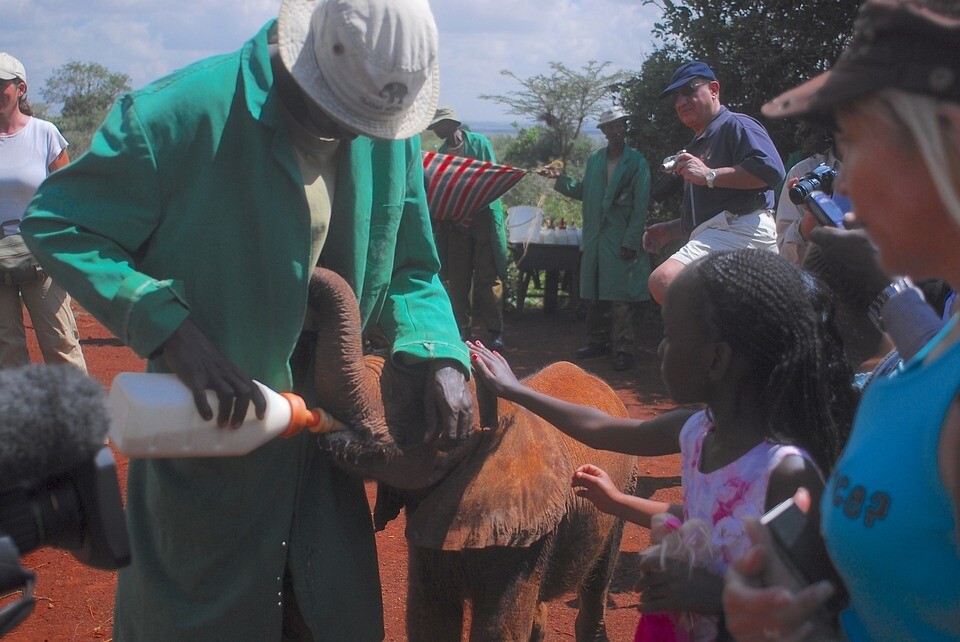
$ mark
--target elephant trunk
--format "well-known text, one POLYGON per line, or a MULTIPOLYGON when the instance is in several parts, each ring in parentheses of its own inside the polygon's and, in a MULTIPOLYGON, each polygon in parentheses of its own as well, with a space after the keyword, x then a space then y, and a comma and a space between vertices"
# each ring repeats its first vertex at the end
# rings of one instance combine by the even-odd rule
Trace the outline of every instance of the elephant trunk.
POLYGON ((318 316, 318 327, 311 358, 318 404, 352 429, 320 436, 320 444, 331 453, 336 463, 350 474, 379 480, 399 489, 423 489, 435 483, 444 476, 478 444, 481 434, 449 448, 438 449, 437 440, 426 444, 423 439, 426 423, 423 376, 400 371, 381 356, 363 355, 358 304, 354 293, 344 280, 329 269, 317 268, 311 280, 308 303, 318 316))
POLYGON ((379 381, 381 362, 378 369, 365 366, 360 328, 359 310, 354 292, 343 279, 330 270, 317 268, 310 283, 309 304, 316 314, 320 331, 314 354, 314 384, 322 406, 329 412, 366 438, 376 435, 383 435, 387 433, 379 381))

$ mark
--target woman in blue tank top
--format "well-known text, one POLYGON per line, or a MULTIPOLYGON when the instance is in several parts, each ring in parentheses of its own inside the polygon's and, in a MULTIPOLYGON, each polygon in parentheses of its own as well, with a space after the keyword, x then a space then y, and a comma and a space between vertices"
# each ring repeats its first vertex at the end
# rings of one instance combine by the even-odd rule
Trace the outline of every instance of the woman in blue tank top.
MULTIPOLYGON (((955 315, 943 330, 899 371, 871 383, 864 393, 848 443, 835 466, 821 505, 823 535, 832 559, 850 593, 850 606, 839 616, 843 634, 850 640, 960 640, 960 398, 960 326, 955 315)), ((960 285, 960 4, 941 0, 866 0, 859 12, 853 40, 831 71, 780 96, 763 108, 769 117, 833 115, 845 147, 845 163, 835 187, 853 200, 856 221, 863 225, 878 246, 885 272, 919 279, 942 278, 956 290, 960 285)), ((826 639, 840 636, 822 616, 821 606, 833 591, 825 582, 804 587, 788 578, 765 529, 753 528, 758 545, 736 563, 727 578, 724 599, 728 628, 739 640, 792 639, 826 639)), ((891 284, 873 305, 880 306, 897 284, 891 284)), ((843 233, 836 230, 820 230, 820 234, 843 233)))

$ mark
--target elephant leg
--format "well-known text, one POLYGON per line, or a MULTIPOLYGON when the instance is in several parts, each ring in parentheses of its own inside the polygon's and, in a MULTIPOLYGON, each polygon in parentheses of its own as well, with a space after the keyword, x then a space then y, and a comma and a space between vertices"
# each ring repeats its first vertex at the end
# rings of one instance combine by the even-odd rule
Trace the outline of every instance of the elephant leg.
POLYGON ((453 553, 445 553, 411 546, 409 550, 407 609, 406 617, 407 639, 411 641, 458 642, 462 639, 464 597, 460 587, 451 584, 450 564, 457 564, 453 553))
POLYGON ((619 547, 624 523, 618 521, 605 541, 603 551, 578 587, 579 610, 575 626, 577 642, 606 642, 608 639, 605 626, 605 611, 609 588, 619 554, 619 547))
POLYGON ((542 635, 542 615, 546 612, 540 610, 540 591, 546 564, 544 538, 529 547, 512 549, 499 547, 478 551, 478 555, 471 563, 471 567, 483 571, 474 580, 470 642, 526 642, 543 638, 534 637, 538 628, 542 635))
POLYGON ((537 609, 534 616, 533 627, 530 638, 530 642, 544 642, 546 635, 547 611, 547 605, 541 601, 537 606, 537 609))

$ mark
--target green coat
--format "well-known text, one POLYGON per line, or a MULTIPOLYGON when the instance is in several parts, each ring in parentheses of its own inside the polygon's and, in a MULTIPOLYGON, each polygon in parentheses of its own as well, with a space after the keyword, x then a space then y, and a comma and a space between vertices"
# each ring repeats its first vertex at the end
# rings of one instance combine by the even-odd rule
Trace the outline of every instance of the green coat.
MULTIPOLYGON (((237 53, 204 60, 120 99, 93 140, 90 152, 43 183, 22 225, 26 243, 57 282, 142 357, 153 354, 188 315, 241 371, 279 391, 293 388, 289 360, 305 319, 312 224, 300 174, 273 84, 266 44, 270 23, 237 53)), ((129 464, 127 507, 134 565, 120 571, 114 631, 118 640, 279 640, 281 624, 281 585, 286 565, 291 569, 301 610, 317 641, 380 640, 383 632, 375 542, 362 482, 340 473, 307 434, 271 442, 246 456, 229 458, 134 460, 129 464)), ((419 140, 376 142, 362 138, 343 144, 329 233, 320 261, 344 276, 358 294, 364 325, 377 324, 393 342, 392 357, 401 367, 412 368, 432 358, 451 357, 467 368, 468 358, 440 281, 425 198, 419 140)), ((149 369, 163 369, 161 359, 151 359, 149 369)))
POLYGON ((607 147, 594 152, 588 159, 583 180, 578 181, 566 176, 559 176, 553 189, 563 194, 582 201, 583 226, 582 233, 582 255, 580 277, 580 294, 583 299, 638 302, 649 300, 648 281, 650 273, 650 258, 641 245, 646 221, 650 184, 650 173, 644 157, 635 150, 625 147, 609 185, 607 179, 607 147), (620 257, 621 246, 638 251, 634 259, 624 262, 620 257))
MULTIPOLYGON (((480 216, 491 216, 494 224, 491 231, 491 246, 494 251, 494 261, 498 274, 502 277, 506 277, 508 260, 502 203, 498 198, 486 208, 474 214, 474 220, 480 216)), ((469 131, 461 130, 465 138, 462 156, 484 161, 496 163, 496 161, 491 143, 485 136, 469 131)), ((437 235, 438 248, 442 258, 446 255, 445 238, 442 228, 437 235)), ((439 148, 437 152, 445 154, 449 153, 449 145, 445 142, 439 148)))

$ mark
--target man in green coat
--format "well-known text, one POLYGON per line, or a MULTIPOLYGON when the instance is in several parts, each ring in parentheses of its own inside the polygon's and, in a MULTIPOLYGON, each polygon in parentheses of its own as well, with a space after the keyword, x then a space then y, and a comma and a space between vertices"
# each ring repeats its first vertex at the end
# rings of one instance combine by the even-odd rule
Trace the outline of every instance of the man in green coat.
MULTIPOLYGON (((449 294, 462 339, 469 340, 471 331, 472 291, 479 313, 481 322, 488 333, 488 347, 493 350, 503 350, 503 329, 502 310, 503 280, 506 274, 507 254, 502 205, 499 199, 474 214, 469 227, 444 225, 436 229, 436 237, 449 294)), ((491 142, 483 135, 464 130, 451 107, 440 107, 428 129, 444 141, 438 152, 485 161, 496 162, 491 142)))
POLYGON ((608 146, 595 152, 588 158, 583 181, 560 175, 560 169, 548 165, 541 170, 545 175, 557 178, 554 189, 562 194, 582 201, 583 230, 580 281, 581 296, 590 301, 587 318, 589 343, 578 351, 578 358, 592 358, 613 352, 613 369, 620 370, 632 369, 634 358, 634 342, 633 311, 636 303, 650 299, 647 283, 650 273, 649 255, 641 248, 649 198, 650 173, 643 155, 625 145, 627 118, 618 108, 602 114, 598 126, 608 142, 608 146))
MULTIPOLYGON (((269 23, 238 52, 201 61, 120 99, 93 140, 90 152, 41 187, 22 225, 27 244, 51 275, 156 371, 174 371, 194 392, 200 413, 238 430, 250 403, 261 416, 265 402, 251 378, 275 389, 312 394, 309 382, 294 382, 289 360, 305 323, 308 280, 317 262, 342 274, 357 294, 365 329, 377 326, 391 342, 391 358, 398 367, 426 375, 425 404, 437 423, 425 427, 426 438, 461 439, 472 429, 472 402, 465 383, 469 363, 441 283, 426 202, 418 137, 435 112, 438 87, 436 26, 426 0, 284 0, 279 21, 269 23), (216 390, 220 408, 209 408, 202 390, 216 390)), ((383 639, 383 625, 375 542, 363 484, 336 469, 311 436, 304 434, 271 442, 242 457, 135 460, 128 465, 127 510, 133 564, 119 572, 114 627, 116 640, 273 640, 362 641, 383 639)))

